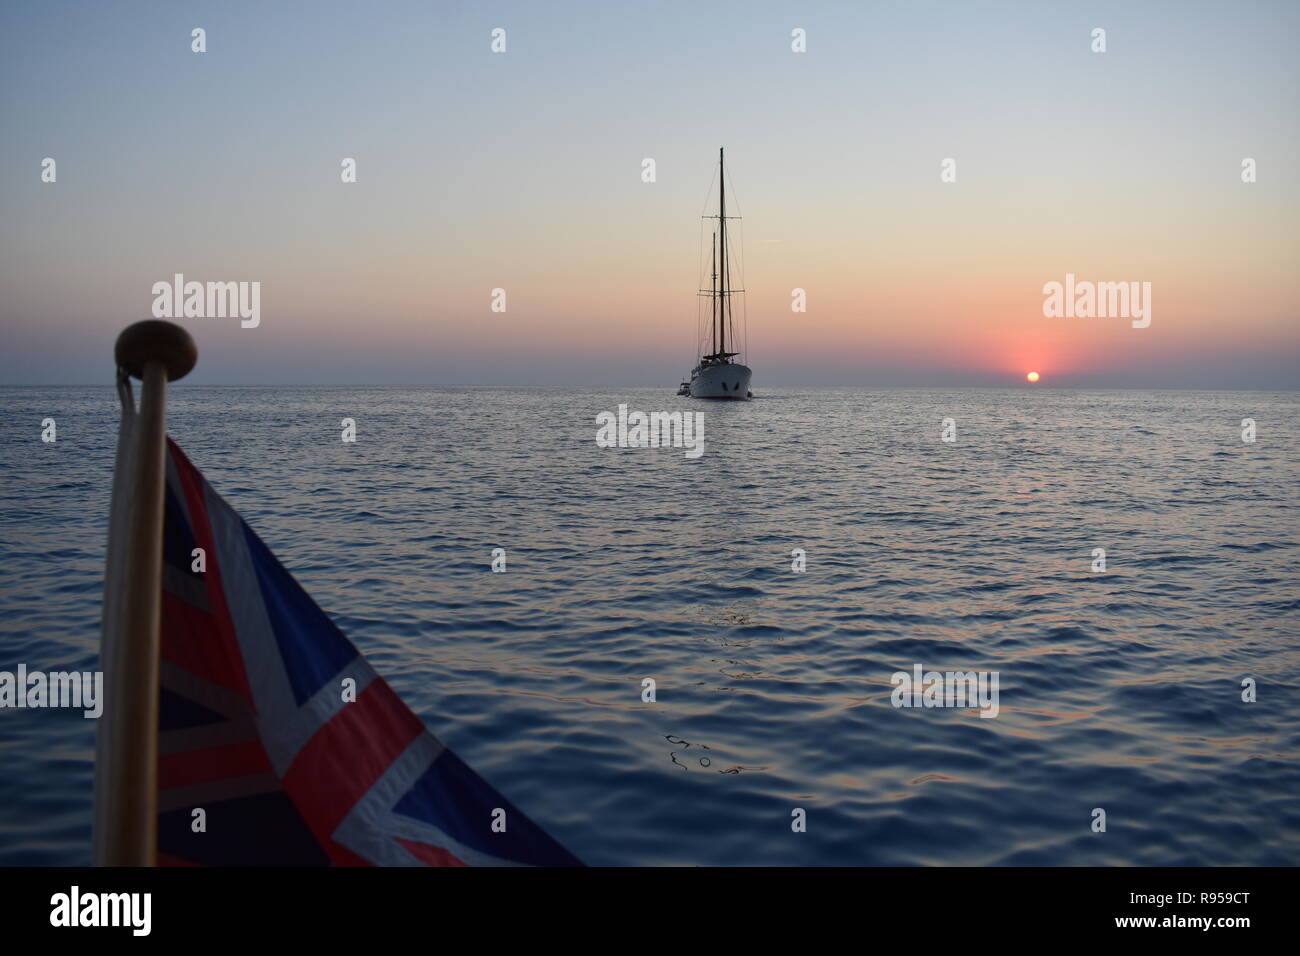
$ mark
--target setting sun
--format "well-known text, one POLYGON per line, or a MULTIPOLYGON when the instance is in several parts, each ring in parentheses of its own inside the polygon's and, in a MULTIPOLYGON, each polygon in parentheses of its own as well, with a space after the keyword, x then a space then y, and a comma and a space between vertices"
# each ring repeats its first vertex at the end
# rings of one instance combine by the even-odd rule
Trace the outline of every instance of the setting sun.
POLYGON ((1027 380, 1032 383, 1039 381, 1039 375, 1036 371, 1031 371, 1026 375, 1027 380))

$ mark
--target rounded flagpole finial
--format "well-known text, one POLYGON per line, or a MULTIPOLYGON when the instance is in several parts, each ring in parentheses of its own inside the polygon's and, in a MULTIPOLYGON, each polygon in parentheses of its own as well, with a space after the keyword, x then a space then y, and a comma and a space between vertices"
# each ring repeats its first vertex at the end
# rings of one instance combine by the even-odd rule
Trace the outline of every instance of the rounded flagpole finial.
POLYGON ((182 327, 166 320, 151 319, 137 322, 127 327, 118 335, 114 352, 117 365, 135 378, 142 378, 145 365, 152 361, 162 362, 166 369, 168 381, 174 381, 183 377, 193 369, 197 361, 197 347, 190 333, 182 327))

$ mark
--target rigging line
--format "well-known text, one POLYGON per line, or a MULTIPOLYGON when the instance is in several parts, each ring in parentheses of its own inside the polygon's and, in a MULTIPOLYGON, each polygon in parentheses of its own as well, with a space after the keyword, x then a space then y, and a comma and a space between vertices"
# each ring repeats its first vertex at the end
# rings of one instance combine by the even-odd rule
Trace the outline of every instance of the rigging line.
MULTIPOLYGON (((747 293, 742 299, 742 332, 744 340, 745 356, 745 364, 749 365, 751 361, 748 349, 748 330, 747 293)), ((745 270, 745 244, 742 219, 740 232, 741 238, 740 261, 742 288, 747 289, 745 270)))
MULTIPOLYGON (((747 294, 742 296, 742 333, 744 344, 744 364, 749 365, 750 359, 748 348, 747 294)), ((742 289, 747 289, 745 278, 743 220, 742 218, 740 228, 740 249, 739 253, 741 284, 742 289)))
MULTIPOLYGON (((745 355, 745 361, 747 365, 751 362, 748 348, 748 326, 747 303, 747 294, 742 304, 744 327, 745 355)), ((745 250, 743 232, 743 222, 742 220, 741 237, 742 235, 741 260, 742 283, 745 281, 745 250)))
POLYGON ((695 338, 691 359, 692 367, 699 357, 707 351, 705 344, 709 334, 708 321, 704 314, 704 300, 697 292, 704 287, 708 279, 710 267, 709 260, 703 259, 703 236, 706 231, 706 217, 702 216, 699 219, 699 244, 697 258, 698 269, 696 290, 697 312, 697 322, 695 338))
POLYGON ((710 208, 710 202, 712 194, 712 189, 717 180, 717 170, 715 170, 711 178, 705 200, 701 212, 700 219, 711 218, 717 218, 707 216, 708 209, 710 208))
MULTIPOLYGON (((739 244, 739 249, 733 252, 729 250, 729 259, 728 268, 730 272, 732 259, 741 265, 740 289, 744 290, 743 261, 743 224, 742 209, 739 202, 733 175, 732 198, 736 221, 740 223, 739 244)), ((737 341, 735 333, 734 300, 734 294, 732 300, 728 302, 727 326, 733 343, 737 341)), ((745 313, 745 303, 742 291, 742 333, 745 313)), ((728 166, 726 171, 730 171, 728 166)))
MULTIPOLYGON (((739 265, 740 279, 740 289, 747 289, 745 276, 744 259, 743 209, 739 202, 739 192, 736 186, 733 173, 732 180, 732 201, 735 208, 736 219, 739 223, 739 248, 735 257, 739 265)), ((750 360, 748 350, 747 295, 741 294, 742 312, 742 334, 744 345, 743 359, 746 365, 750 360)), ((731 314, 731 331, 734 339, 734 314, 731 314)), ((730 172, 729 165, 725 171, 730 172)))
MULTIPOLYGON (((699 250, 697 256, 698 271, 696 290, 702 289, 704 285, 704 280, 708 273, 708 266, 703 258, 703 236, 705 219, 709 218, 707 214, 713 186, 717 181, 718 172, 716 168, 711 175, 710 183, 706 195, 699 219, 700 228, 699 239, 699 250)), ((691 358, 693 368, 696 359, 705 353, 705 339, 706 335, 703 325, 703 303, 697 294, 697 324, 694 347, 694 353, 691 358)))
MULTIPOLYGON (((702 244, 704 225, 704 220, 702 216, 699 221, 699 246, 697 252, 697 266, 700 271, 697 274, 697 282, 696 289, 702 288, 703 275, 702 244)), ((697 305, 696 327, 692 348, 694 353, 691 357, 692 366, 700 345, 702 304, 697 294, 696 299, 697 305)))
MULTIPOLYGON (((743 220, 737 220, 742 223, 739 229, 736 256, 736 260, 740 265, 740 277, 739 284, 741 290, 745 289, 743 273, 743 220)), ((743 291, 740 297, 742 305, 742 332, 745 306, 743 291)), ((732 319, 732 329, 733 340, 735 339, 734 316, 733 310, 732 319)))

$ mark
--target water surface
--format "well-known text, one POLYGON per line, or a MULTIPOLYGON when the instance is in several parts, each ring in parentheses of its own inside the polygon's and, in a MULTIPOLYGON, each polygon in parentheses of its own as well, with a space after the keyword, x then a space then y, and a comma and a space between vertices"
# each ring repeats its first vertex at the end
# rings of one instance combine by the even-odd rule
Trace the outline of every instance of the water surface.
MULTIPOLYGON (((1297 393, 1003 390, 763 390, 753 403, 695 404, 664 389, 174 388, 169 409, 171 435, 434 732, 577 855, 594 864, 1294 864, 1300 861, 1296 501, 1297 393), (594 417, 623 403, 644 410, 703 410, 706 452, 696 461, 673 449, 598 449, 594 417), (918 663, 931 670, 998 670, 1001 712, 995 720, 964 709, 894 709, 889 675, 918 663), (357 420, 356 444, 339 441, 343 417, 357 420), (794 807, 808 811, 807 833, 790 832, 794 807), (506 548, 507 572, 490 572, 492 549, 506 548), (1258 681, 1258 702, 1241 702, 1241 681, 1258 681), (956 420, 957 441, 940 442, 941 419, 956 420), (1257 420, 1257 442, 1241 442, 1244 417, 1257 420), (1093 549, 1106 549, 1107 573, 1092 573, 1093 549), (641 702, 645 677, 657 681, 657 703, 641 702), (1089 829, 1095 807, 1107 812, 1107 832, 1089 829), (791 571, 793 549, 806 551, 807 572, 791 571)), ((117 418, 110 388, 0 388, 0 670, 95 668, 107 502, 117 418), (40 442, 42 418, 58 421, 58 443, 40 442)), ((0 863, 88 863, 94 724, 69 711, 0 711, 0 863)))

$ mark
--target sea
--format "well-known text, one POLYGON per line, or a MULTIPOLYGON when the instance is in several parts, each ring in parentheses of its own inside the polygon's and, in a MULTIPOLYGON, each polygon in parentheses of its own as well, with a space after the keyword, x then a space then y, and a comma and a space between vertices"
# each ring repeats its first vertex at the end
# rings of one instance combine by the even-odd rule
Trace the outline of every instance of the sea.
MULTIPOLYGON (((583 861, 595 865, 1292 865, 1300 863, 1300 561, 1297 539, 1298 392, 760 388, 752 402, 703 403, 673 396, 673 389, 188 387, 179 382, 168 398, 169 433, 437 737, 583 861), (596 416, 626 410, 702 412, 705 444, 698 458, 673 447, 601 447, 596 416), (905 707, 896 674, 997 672, 998 713, 969 706, 905 707), (355 441, 343 442, 344 418, 355 421, 355 441)), ((119 412, 112 388, 0 388, 0 671, 96 669, 110 484, 119 412)), ((77 865, 89 863, 95 722, 72 710, 0 709, 0 865, 77 865)))

